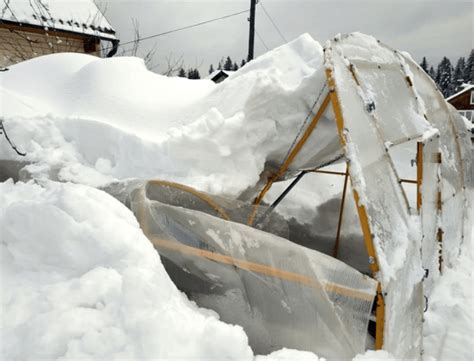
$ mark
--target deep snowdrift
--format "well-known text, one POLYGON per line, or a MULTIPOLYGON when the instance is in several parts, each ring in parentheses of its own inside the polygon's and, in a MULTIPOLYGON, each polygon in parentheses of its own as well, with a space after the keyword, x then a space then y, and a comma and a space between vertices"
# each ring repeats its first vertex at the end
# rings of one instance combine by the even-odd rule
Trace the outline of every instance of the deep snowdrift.
MULTIPOLYGON (((26 161, 38 163, 29 169, 36 177, 45 176, 97 186, 113 180, 131 177, 144 178, 158 177, 188 184, 202 190, 214 193, 237 195, 257 182, 266 163, 279 163, 311 108, 324 80, 322 65, 322 47, 307 34, 292 42, 260 57, 233 75, 231 80, 217 85, 208 80, 195 81, 179 78, 169 78, 149 72, 141 59, 133 58, 98 59, 91 56, 75 54, 57 54, 33 59, 13 66, 1 76, 0 99, 0 112, 12 137, 27 154, 26 161)), ((331 136, 321 136, 320 151, 331 155, 339 149, 325 148, 336 136, 333 122, 322 123, 319 127, 331 129, 331 136)), ((2 158, 15 158, 3 142, 0 146, 2 158)), ((308 157, 313 159, 317 152, 314 148, 308 157)))
POLYGON ((120 203, 103 192, 82 185, 47 183, 42 187, 34 184, 14 184, 10 181, 0 184, 1 273, 2 285, 2 360, 40 358, 55 359, 60 358, 103 357, 108 359, 127 358, 189 358, 206 360, 210 358, 251 359, 252 353, 247 343, 247 337, 240 327, 227 325, 219 321, 210 311, 200 310, 178 291, 167 275, 153 247, 141 231, 132 213, 120 203))

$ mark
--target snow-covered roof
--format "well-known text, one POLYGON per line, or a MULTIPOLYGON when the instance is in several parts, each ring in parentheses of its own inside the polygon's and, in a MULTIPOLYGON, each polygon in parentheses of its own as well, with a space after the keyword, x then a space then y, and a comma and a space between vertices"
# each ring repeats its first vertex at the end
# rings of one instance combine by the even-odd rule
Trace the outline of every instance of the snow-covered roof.
POLYGON ((116 39, 115 35, 115 31, 98 8, 93 0, 76 0, 72 1, 66 0, 11 0, 4 2, 1 6, 0 20, 21 24, 26 24, 75 33, 91 35, 105 39, 112 40, 116 39))
POLYGON ((447 98, 446 97, 446 102, 447 101, 451 100, 455 98, 461 94, 465 92, 474 88, 474 85, 470 84, 463 84, 464 88, 458 92, 452 95, 447 98))
POLYGON ((232 75, 235 71, 219 70, 217 70, 213 72, 208 76, 205 78, 211 80, 215 78, 218 75, 222 73, 228 76, 232 75))

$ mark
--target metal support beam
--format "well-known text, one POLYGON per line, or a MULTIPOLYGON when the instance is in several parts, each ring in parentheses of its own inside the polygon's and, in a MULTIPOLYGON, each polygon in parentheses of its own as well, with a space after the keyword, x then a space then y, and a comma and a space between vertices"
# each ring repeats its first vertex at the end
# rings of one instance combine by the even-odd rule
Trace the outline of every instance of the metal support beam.
POLYGON ((266 218, 274 209, 286 196, 293 188, 302 178, 307 172, 308 171, 302 171, 292 182, 280 195, 270 206, 264 213, 262 216, 255 221, 254 225, 256 225, 263 222, 266 218))

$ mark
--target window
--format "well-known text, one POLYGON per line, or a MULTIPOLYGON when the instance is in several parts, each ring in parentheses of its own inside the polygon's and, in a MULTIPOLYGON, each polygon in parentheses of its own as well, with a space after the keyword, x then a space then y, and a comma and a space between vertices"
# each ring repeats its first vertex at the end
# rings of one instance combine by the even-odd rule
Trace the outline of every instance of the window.
POLYGON ((474 91, 471 91, 470 96, 470 104, 473 105, 474 103, 474 91))
POLYGON ((470 111, 466 111, 465 113, 466 113, 465 117, 470 121, 472 122, 472 113, 474 112, 470 111))
POLYGON ((474 123, 474 111, 472 110, 458 110, 459 114, 467 118, 467 120, 468 120, 474 123))

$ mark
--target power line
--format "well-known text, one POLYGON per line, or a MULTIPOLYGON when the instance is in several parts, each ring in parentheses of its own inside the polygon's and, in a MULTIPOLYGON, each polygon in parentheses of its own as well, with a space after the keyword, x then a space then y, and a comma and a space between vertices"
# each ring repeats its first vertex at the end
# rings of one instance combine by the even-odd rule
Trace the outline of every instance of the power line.
MULTIPOLYGON (((186 26, 159 33, 145 37, 129 41, 122 43, 119 44, 119 46, 123 46, 129 44, 139 41, 146 40, 158 37, 180 31, 196 27, 214 22, 220 20, 232 17, 249 12, 249 9, 223 16, 186 26)), ((112 46, 108 48, 104 48, 103 50, 107 50, 111 48, 112 48, 112 46)))
POLYGON ((270 50, 268 46, 266 44, 261 36, 257 30, 255 28, 255 31, 257 35, 258 39, 259 39, 266 49, 268 51, 270 50))
POLYGON ((259 3, 261 6, 268 19, 269 19, 273 26, 285 43, 289 42, 287 40, 282 33, 270 15, 267 11, 263 4, 263 2, 264 1, 260 0, 259 3))

